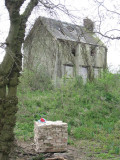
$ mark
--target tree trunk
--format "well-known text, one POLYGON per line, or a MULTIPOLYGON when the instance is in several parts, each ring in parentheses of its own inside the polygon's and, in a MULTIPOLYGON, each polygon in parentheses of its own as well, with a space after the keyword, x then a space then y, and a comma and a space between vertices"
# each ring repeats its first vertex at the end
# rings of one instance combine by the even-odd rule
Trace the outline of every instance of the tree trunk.
POLYGON ((1 158, 0 160, 9 160, 9 158, 8 156, 12 148, 14 139, 14 129, 16 121, 17 104, 18 102, 17 95, 17 91, 18 79, 20 74, 22 63, 22 55, 21 51, 22 41, 20 41, 21 37, 22 39, 24 38, 24 34, 20 36, 21 31, 19 26, 20 24, 19 20, 18 23, 14 24, 15 23, 12 24, 10 30, 6 43, 8 43, 6 49, 6 55, 1 65, 0 72, 0 154, 1 158), (16 29, 15 31, 15 27, 17 27, 16 29))
POLYGON ((9 156, 7 155, 2 154, 4 153, 0 153, 0 160, 9 160, 9 156))
POLYGON ((90 82, 93 82, 94 80, 94 72, 92 64, 90 64, 90 66, 88 68, 88 78, 90 82))
POLYGON ((9 160, 9 154, 13 145, 14 137, 14 129, 16 121, 17 103, 18 103, 17 94, 17 90, 18 80, 22 67, 22 55, 21 50, 22 44, 24 40, 25 32, 26 22, 32 11, 34 7, 38 4, 38 0, 31 0, 22 15, 19 14, 20 8, 25 1, 26 0, 17 0, 15 1, 5 0, 5 5, 7 8, 9 13, 10 21, 10 29, 6 42, 7 47, 6 48, 6 54, 3 61, 0 65, 0 160, 9 160))
POLYGON ((2 131, 4 124, 3 126, 4 120, 4 114, 5 110, 4 110, 6 95, 6 85, 4 80, 2 76, 0 78, 0 160, 8 160, 8 153, 3 152, 5 151, 4 149, 3 138, 2 131))
POLYGON ((14 129, 16 121, 16 116, 18 99, 17 98, 17 91, 18 79, 20 74, 22 63, 22 56, 21 51, 22 41, 20 41, 21 36, 23 40, 24 36, 24 34, 20 36, 20 32, 19 27, 20 23, 18 20, 18 22, 11 24, 10 31, 6 42, 7 44, 6 51, 6 55, 1 65, 0 72, 0 154, 1 158, 0 160, 6 159, 8 160, 9 159, 8 156, 10 152, 13 145, 14 137, 14 129))
POLYGON ((0 89, 0 160, 8 160, 9 158, 8 156, 10 152, 13 145, 14 137, 14 129, 16 121, 16 115, 15 115, 17 111, 17 105, 18 101, 17 96, 17 87, 18 83, 19 71, 17 67, 17 65, 15 65, 10 75, 9 76, 9 80, 5 81, 5 79, 4 78, 3 85, 0 89), (4 83, 6 82, 7 84, 4 83))

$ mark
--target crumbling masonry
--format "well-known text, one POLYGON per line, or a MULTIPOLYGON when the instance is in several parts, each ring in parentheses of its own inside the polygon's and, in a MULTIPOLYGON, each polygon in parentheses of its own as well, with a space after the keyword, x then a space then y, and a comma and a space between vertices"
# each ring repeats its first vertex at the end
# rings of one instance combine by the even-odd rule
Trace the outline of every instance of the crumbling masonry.
POLYGON ((58 121, 52 122, 53 121, 48 121, 45 123, 35 122, 34 125, 34 135, 35 147, 35 151, 38 152, 42 153, 45 152, 62 152, 67 151, 67 141, 68 137, 67 128, 67 123, 63 123, 62 121, 58 121))

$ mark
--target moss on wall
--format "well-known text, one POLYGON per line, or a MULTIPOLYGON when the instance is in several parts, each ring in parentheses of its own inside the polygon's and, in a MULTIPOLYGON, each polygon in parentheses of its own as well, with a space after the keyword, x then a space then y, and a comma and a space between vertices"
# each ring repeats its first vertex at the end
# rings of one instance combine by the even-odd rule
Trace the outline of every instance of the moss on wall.
POLYGON ((88 76, 91 80, 93 76, 94 78, 94 72, 93 67, 102 68, 104 67, 106 62, 105 59, 105 48, 103 47, 97 46, 99 45, 94 46, 96 51, 94 55, 95 56, 91 56, 91 49, 92 45, 88 44, 81 43, 63 40, 58 40, 53 37, 49 32, 45 26, 40 22, 36 26, 31 32, 27 38, 24 45, 24 67, 30 69, 37 66, 41 65, 45 67, 47 71, 50 75, 52 80, 56 81, 57 78, 62 78, 66 73, 65 69, 65 65, 67 66, 72 65, 73 67, 73 76, 77 75, 79 71, 79 66, 83 66, 88 68, 88 76))

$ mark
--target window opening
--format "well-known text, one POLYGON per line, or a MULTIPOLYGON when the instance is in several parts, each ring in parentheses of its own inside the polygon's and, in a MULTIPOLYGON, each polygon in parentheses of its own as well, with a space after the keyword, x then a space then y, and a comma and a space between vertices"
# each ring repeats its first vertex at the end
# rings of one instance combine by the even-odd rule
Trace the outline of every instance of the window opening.
POLYGON ((74 30, 75 29, 71 26, 67 26, 67 30, 68 28, 69 32, 73 32, 74 30))
POLYGON ((75 48, 72 48, 72 53, 74 57, 76 54, 76 52, 75 48))
POLYGON ((96 53, 96 47, 95 46, 91 46, 91 53, 90 51, 91 56, 94 56, 96 53))

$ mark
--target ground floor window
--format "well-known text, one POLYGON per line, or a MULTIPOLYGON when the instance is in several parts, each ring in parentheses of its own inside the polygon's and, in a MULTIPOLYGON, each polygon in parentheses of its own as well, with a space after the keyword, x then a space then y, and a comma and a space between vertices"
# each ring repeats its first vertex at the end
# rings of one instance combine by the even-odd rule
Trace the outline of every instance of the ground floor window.
POLYGON ((64 67, 64 75, 66 75, 68 77, 73 77, 73 73, 74 69, 73 71, 73 65, 69 65, 65 64, 64 67))
POLYGON ((81 67, 80 65, 79 70, 79 74, 82 78, 84 83, 85 81, 86 83, 88 76, 88 72, 87 74, 88 70, 87 72, 87 67, 81 67))
POLYGON ((97 78, 99 75, 99 68, 94 68, 94 78, 97 78))

